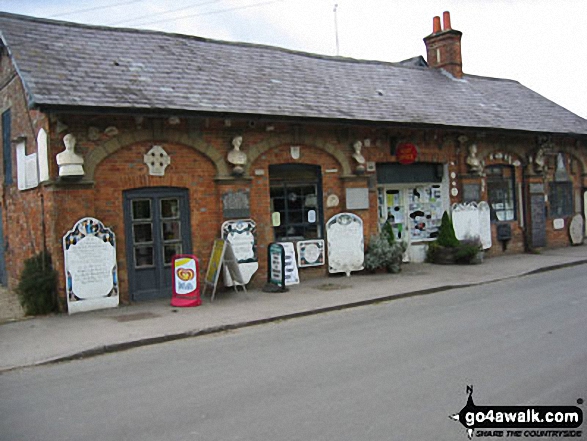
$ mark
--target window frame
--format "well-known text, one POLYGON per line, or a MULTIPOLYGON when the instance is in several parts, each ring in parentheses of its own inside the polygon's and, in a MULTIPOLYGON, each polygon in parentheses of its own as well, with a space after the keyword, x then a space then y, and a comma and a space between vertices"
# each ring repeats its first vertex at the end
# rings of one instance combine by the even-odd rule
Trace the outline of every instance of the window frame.
POLYGON ((550 218, 555 218, 568 217, 574 215, 574 192, 573 183, 570 181, 554 181, 549 183, 549 191, 548 195, 549 207, 548 213, 550 218), (560 189, 565 191, 568 193, 561 197, 560 189), (565 209, 569 209, 566 212, 565 209))
POLYGON ((320 239, 324 239, 321 169, 320 165, 302 164, 279 164, 269 166, 269 194, 272 217, 275 212, 280 212, 280 226, 273 226, 274 239, 281 242, 320 239), (316 204, 311 209, 315 211, 316 218, 314 223, 308 221, 309 206, 306 206, 306 197, 316 195, 316 204), (289 199, 292 190, 313 187, 313 192, 302 192, 299 199, 294 201, 289 199), (290 227, 302 230, 302 234, 287 235, 286 231, 290 227), (309 228, 317 230, 315 235, 309 236, 305 233, 309 228), (283 203, 283 208, 275 209, 275 204, 278 200, 283 203), (301 220, 293 219, 295 212, 302 214, 301 220), (299 207, 291 207, 295 203, 299 203, 299 207), (279 231, 284 231, 283 235, 279 231))
POLYGON ((491 222, 513 222, 517 220, 518 202, 516 196, 516 171, 514 166, 503 164, 496 164, 485 167, 487 194, 487 201, 490 207, 491 213, 491 222), (506 193, 506 197, 493 199, 496 191, 501 191, 506 193), (511 176, 509 177, 504 177, 504 170, 508 170, 511 176), (501 220, 498 216, 498 213, 503 213, 506 218, 501 220), (512 218, 507 218, 507 212, 512 212, 512 218), (496 208, 497 203, 502 205, 502 207, 496 208), (494 174, 494 170, 500 172, 494 174), (511 206, 507 203, 511 201, 511 206))

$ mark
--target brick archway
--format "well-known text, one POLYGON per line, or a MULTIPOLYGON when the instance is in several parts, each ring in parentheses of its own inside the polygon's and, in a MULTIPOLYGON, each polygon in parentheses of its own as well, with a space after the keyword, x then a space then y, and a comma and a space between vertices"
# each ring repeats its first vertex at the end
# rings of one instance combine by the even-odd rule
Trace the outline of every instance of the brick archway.
MULTIPOLYGON (((90 152, 85 159, 85 168, 87 179, 93 180, 97 166, 110 155, 129 145, 141 142, 152 141, 153 137, 152 131, 148 130, 139 130, 128 133, 124 133, 105 142, 101 145, 90 152)), ((228 168, 223 156, 212 146, 208 144, 199 136, 186 134, 175 131, 165 130, 161 136, 162 142, 170 142, 184 145, 194 149, 209 158, 215 164, 217 176, 226 176, 230 175, 228 168)))
POLYGON ((348 176, 353 175, 351 165, 346 157, 339 147, 319 139, 307 136, 303 136, 294 142, 290 135, 283 135, 270 138, 252 146, 247 150, 248 158, 245 174, 250 174, 250 169, 258 158, 269 150, 288 144, 296 145, 300 145, 317 148, 327 153, 335 158, 342 168, 342 176, 348 176))

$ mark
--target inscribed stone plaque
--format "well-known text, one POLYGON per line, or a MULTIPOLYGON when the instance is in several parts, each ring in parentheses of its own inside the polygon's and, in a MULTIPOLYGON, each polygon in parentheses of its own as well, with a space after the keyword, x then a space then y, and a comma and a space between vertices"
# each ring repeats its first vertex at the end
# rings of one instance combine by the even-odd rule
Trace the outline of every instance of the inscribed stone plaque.
POLYGON ((223 217, 228 219, 233 218, 248 218, 250 215, 250 204, 249 191, 245 190, 241 190, 237 191, 224 193, 222 197, 223 209, 223 217))
POLYGON ((572 219, 569 228, 569 232, 572 244, 577 245, 582 244, 584 239, 584 222, 583 218, 581 214, 576 214, 572 219))
POLYGON ((480 238, 483 249, 487 249, 491 248, 492 244, 492 236, 490 214, 490 208, 488 202, 483 201, 478 204, 479 216, 480 238))
POLYGON ((468 183, 463 185, 462 189, 463 193, 462 197, 464 202, 476 202, 480 201, 481 197, 481 185, 474 183, 468 183))
POLYGON ((368 188, 346 188, 346 207, 348 210, 369 209, 369 197, 368 188))
POLYGON ((530 210, 532 242, 532 247, 542 247, 546 246, 546 224, 545 205, 544 194, 532 194, 530 197, 530 210))
POLYGON ((119 289, 117 272, 115 234, 97 219, 88 217, 80 220, 73 227, 63 238, 66 288, 68 307, 68 313, 72 313, 117 306, 119 301, 119 289))
POLYGON ((536 194, 540 193, 544 194, 544 184, 540 183, 530 183, 529 186, 529 193, 536 194))
POLYGON ((479 211, 476 203, 468 203, 466 204, 454 204, 452 208, 452 219, 456 237, 460 240, 467 240, 480 239, 480 234, 479 211))
POLYGON ((359 271, 363 269, 364 257, 364 249, 363 220, 358 216, 351 213, 341 213, 334 216, 326 223, 326 227, 328 248, 328 257, 329 273, 345 272, 348 277, 352 271, 359 271))
MULTIPOLYGON (((223 239, 230 243, 238 264, 244 283, 247 284, 250 280, 253 274, 257 271, 259 264, 258 264, 256 240, 255 236, 256 230, 256 226, 255 222, 249 219, 240 220, 227 221, 222 224, 221 233, 223 239)), ((226 286, 233 286, 234 282, 226 266, 224 273, 226 286)))

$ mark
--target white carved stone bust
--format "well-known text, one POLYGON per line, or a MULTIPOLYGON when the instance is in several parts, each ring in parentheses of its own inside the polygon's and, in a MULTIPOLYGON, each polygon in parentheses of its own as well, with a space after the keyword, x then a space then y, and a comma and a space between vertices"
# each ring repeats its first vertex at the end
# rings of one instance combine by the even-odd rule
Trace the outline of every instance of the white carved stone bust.
POLYGON ((483 164, 477 155, 477 144, 471 144, 468 149, 469 153, 466 159, 467 164, 471 173, 477 174, 481 174, 483 171, 483 164))
POLYGON ((75 148, 76 140, 75 136, 71 134, 64 135, 63 141, 65 146, 65 150, 61 152, 56 156, 56 160, 59 167, 59 176, 63 178, 79 178, 83 177, 85 173, 83 167, 84 160, 82 156, 75 153, 75 148))
POLYGON ((242 143, 242 136, 237 136, 232 139, 232 143, 233 149, 229 152, 227 157, 227 161, 234 166, 233 170, 233 174, 237 175, 241 175, 244 171, 244 167, 247 162, 247 157, 246 153, 240 150, 242 143))

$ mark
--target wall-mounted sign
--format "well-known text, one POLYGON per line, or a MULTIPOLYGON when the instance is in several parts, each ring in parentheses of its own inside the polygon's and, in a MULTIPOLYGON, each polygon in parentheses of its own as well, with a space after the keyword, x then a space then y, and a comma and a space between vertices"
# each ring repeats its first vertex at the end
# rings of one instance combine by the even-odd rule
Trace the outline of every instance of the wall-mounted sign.
POLYGON ((193 255, 175 255, 172 259, 173 283, 172 282, 173 289, 171 305, 178 307, 192 307, 201 305, 200 292, 200 288, 198 278, 199 271, 197 258, 193 255))
POLYGON ((346 188, 346 209, 350 210, 369 209, 369 192, 368 188, 346 188))
POLYGON ((79 220, 69 232, 63 237, 66 289, 68 308, 69 314, 79 312, 119 306, 119 292, 116 257, 115 235, 110 229, 105 227, 102 222, 94 218, 88 217, 79 220))
POLYGON ((553 228, 556 230, 563 229, 565 225, 565 220, 561 218, 559 218, 553 220, 553 228))
POLYGON ((414 163, 417 159, 418 153, 417 149, 415 145, 411 143, 401 143, 397 145, 395 152, 396 156, 399 163, 405 165, 414 163))
POLYGON ((298 265, 300 267, 304 267, 319 266, 325 264, 325 253, 324 240, 308 240, 297 242, 296 247, 297 245, 298 265))
POLYGON ((326 203, 327 208, 331 208, 336 207, 339 205, 339 200, 338 196, 334 194, 330 194, 327 198, 326 203))
POLYGON ((250 215, 250 211, 249 190, 240 190, 238 191, 224 193, 222 197, 223 209, 223 217, 227 219, 234 218, 248 218, 250 215))
MULTIPOLYGON (((226 240, 231 246, 235 256, 242 277, 245 284, 249 283, 250 279, 257 270, 259 266, 258 262, 256 240, 255 236, 256 230, 256 226, 255 221, 248 219, 242 220, 227 221, 222 224, 222 238, 226 240)), ((234 282, 231 277, 227 267, 225 265, 225 286, 233 286, 234 282)))
POLYGON ((329 273, 345 272, 348 277, 352 271, 359 271, 363 269, 364 257, 364 249, 363 220, 358 216, 351 213, 341 213, 334 216, 326 223, 326 227, 328 246, 328 257, 329 273))

